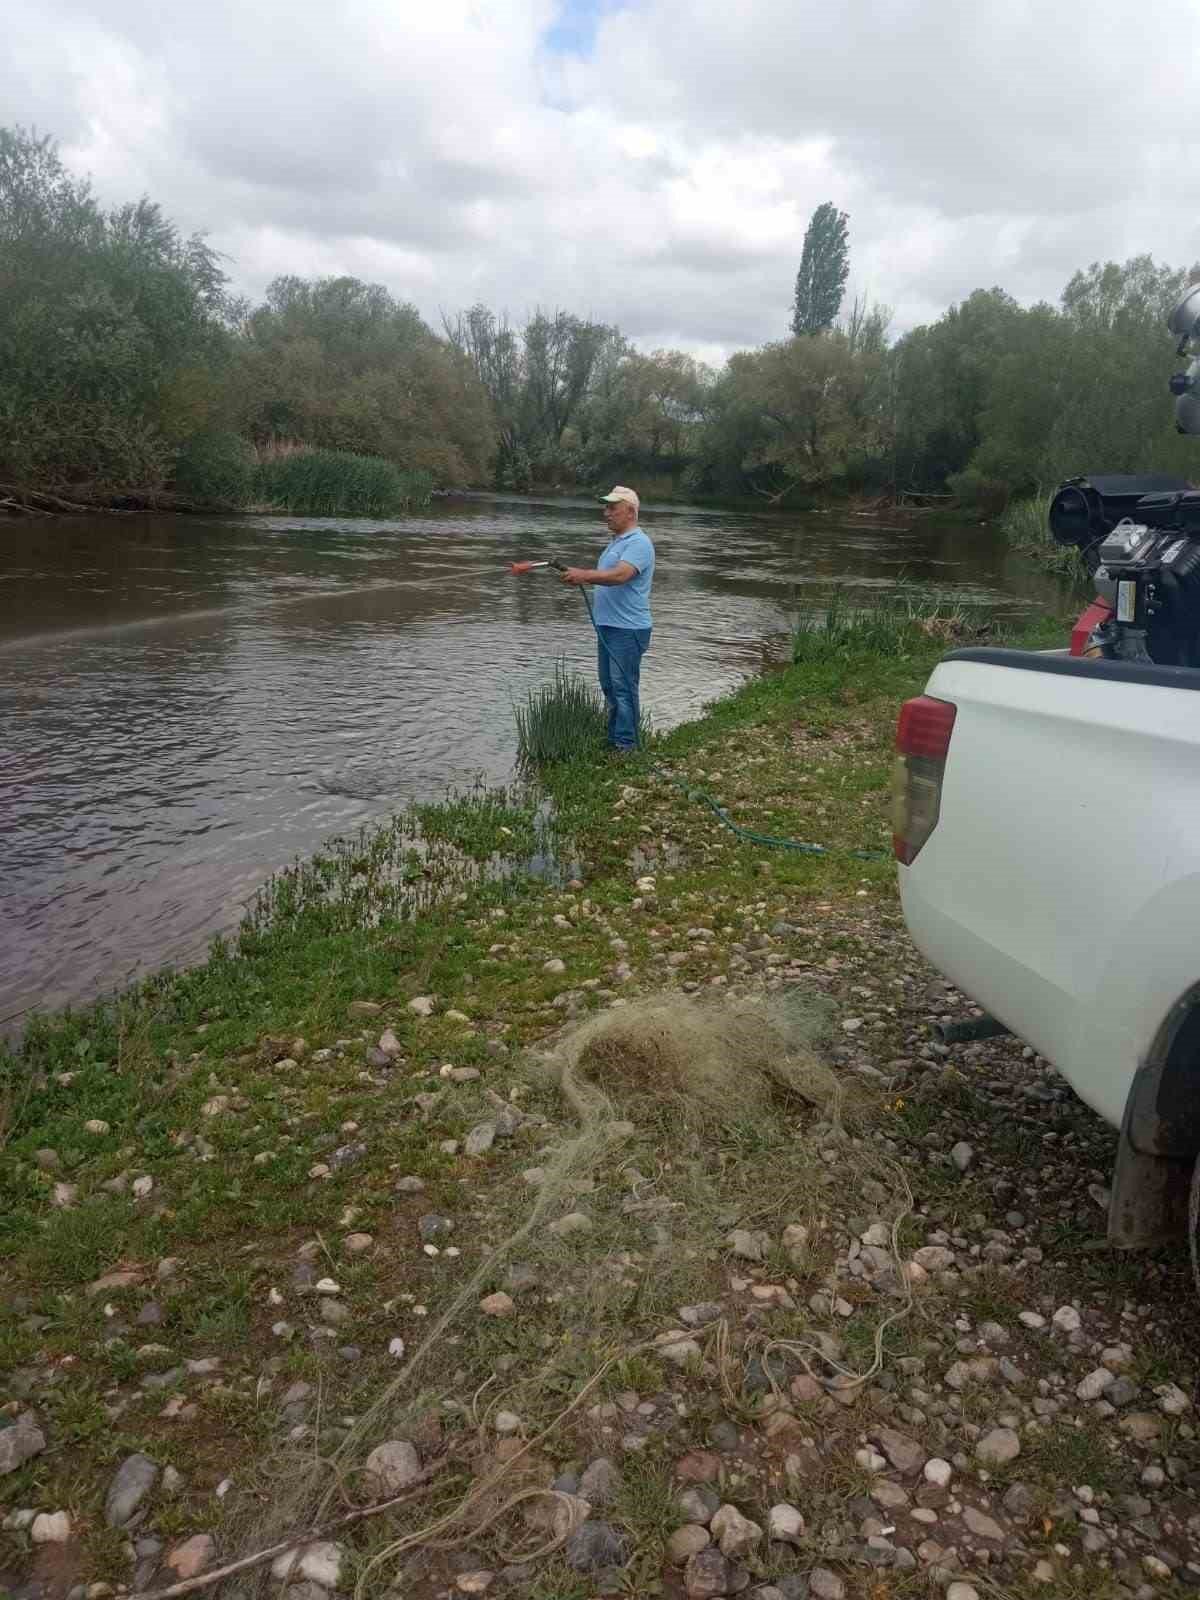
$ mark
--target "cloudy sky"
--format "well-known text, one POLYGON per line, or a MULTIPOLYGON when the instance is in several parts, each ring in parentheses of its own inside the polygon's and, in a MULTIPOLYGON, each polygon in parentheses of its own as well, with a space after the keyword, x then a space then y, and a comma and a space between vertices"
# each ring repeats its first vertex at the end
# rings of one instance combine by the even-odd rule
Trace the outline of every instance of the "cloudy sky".
POLYGON ((785 334, 804 229, 814 206, 828 199, 849 213, 853 286, 893 306, 897 331, 932 317, 975 287, 999 284, 1024 300, 1056 296, 1075 266, 1144 251, 1181 266, 1200 257, 1200 4, 1193 0, 285 0, 4 0, 0 120, 49 131, 107 200, 148 193, 188 230, 203 229, 226 255, 235 285, 254 295, 277 273, 350 273, 383 282, 430 318, 481 299, 518 317, 540 303, 615 322, 644 348, 678 345, 710 357, 785 334))

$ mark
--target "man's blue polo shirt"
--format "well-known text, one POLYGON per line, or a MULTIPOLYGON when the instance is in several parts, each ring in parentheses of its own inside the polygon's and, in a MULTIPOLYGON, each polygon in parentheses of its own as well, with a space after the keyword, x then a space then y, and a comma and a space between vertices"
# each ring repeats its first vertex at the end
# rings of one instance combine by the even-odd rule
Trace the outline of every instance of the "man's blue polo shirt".
POLYGON ((609 586, 596 585, 593 589, 595 619, 598 625, 635 629, 651 629, 652 623, 649 601, 655 561, 654 547, 648 536, 637 526, 611 541, 600 556, 596 567, 602 571, 626 561, 637 568, 637 575, 624 584, 609 586))

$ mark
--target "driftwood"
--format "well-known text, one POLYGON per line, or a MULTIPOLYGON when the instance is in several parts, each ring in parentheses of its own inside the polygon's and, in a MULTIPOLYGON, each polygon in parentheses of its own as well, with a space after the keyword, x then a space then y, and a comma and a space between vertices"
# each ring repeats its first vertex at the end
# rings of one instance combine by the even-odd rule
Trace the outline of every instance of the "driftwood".
POLYGON ((296 1533, 262 1550, 199 1575, 156 1590, 135 1590, 129 1600, 170 1600, 211 1587, 225 1579, 258 1566, 292 1550, 329 1539, 333 1535, 361 1521, 408 1503, 426 1493, 433 1487, 430 1480, 449 1463, 443 1460, 430 1466, 422 1474, 422 1479, 385 1501, 358 1508, 323 1526, 296 1533))
POLYGON ((102 494, 81 499, 70 498, 44 490, 0 482, 0 515, 19 516, 102 515, 124 517, 152 512, 175 513, 194 513, 227 509, 217 506, 203 507, 169 492, 151 491, 102 494))

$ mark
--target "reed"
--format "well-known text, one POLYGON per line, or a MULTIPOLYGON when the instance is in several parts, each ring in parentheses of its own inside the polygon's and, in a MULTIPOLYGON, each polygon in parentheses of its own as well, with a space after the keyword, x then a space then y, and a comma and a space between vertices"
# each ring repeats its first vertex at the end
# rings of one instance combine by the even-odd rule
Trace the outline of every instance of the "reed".
POLYGON ((959 639, 979 630, 968 607, 953 597, 925 592, 907 583, 891 590, 855 598, 852 605, 842 591, 835 591, 825 606, 805 609, 798 617, 792 635, 792 660, 796 665, 842 656, 875 654, 891 657, 908 655, 931 638, 959 639))
POLYGON ((384 458, 358 455, 349 452, 302 448, 276 449, 265 452, 256 469, 254 496, 257 502, 285 512, 323 516, 394 516, 429 503, 433 481, 426 472, 405 470, 384 458))
POLYGON ((1049 531, 1048 515, 1052 496, 1047 492, 1011 504, 1000 520, 1000 528, 1011 546, 1049 570, 1076 578, 1083 577, 1083 568, 1077 551, 1073 547, 1058 545, 1049 531))
POLYGON ((607 713, 602 698, 594 688, 560 659, 556 664, 553 682, 528 692, 525 704, 515 707, 519 764, 527 770, 595 754, 605 741, 607 729, 607 713))

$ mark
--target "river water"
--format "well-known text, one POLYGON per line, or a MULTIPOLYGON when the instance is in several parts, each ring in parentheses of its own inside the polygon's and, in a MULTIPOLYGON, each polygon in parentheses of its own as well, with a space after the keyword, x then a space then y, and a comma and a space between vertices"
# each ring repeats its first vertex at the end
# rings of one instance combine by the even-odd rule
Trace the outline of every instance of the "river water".
MULTIPOLYGON (((513 703, 550 676, 559 655, 591 673, 595 646, 580 597, 541 572, 513 579, 508 562, 551 555, 592 565, 605 539, 594 504, 485 496, 441 501, 427 514, 396 522, 293 518, 87 518, 5 524, 0 565, 0 1014, 90 998, 156 968, 201 956, 212 933, 232 927, 263 876, 331 835, 453 786, 509 777, 514 753, 513 703)), ((836 583, 854 591, 909 580, 1019 610, 1058 595, 1054 582, 1021 569, 986 529, 895 529, 841 513, 804 516, 736 514, 674 506, 643 514, 657 547, 654 641, 643 668, 643 700, 656 728, 671 726, 762 667, 779 648, 797 608, 836 583)))

